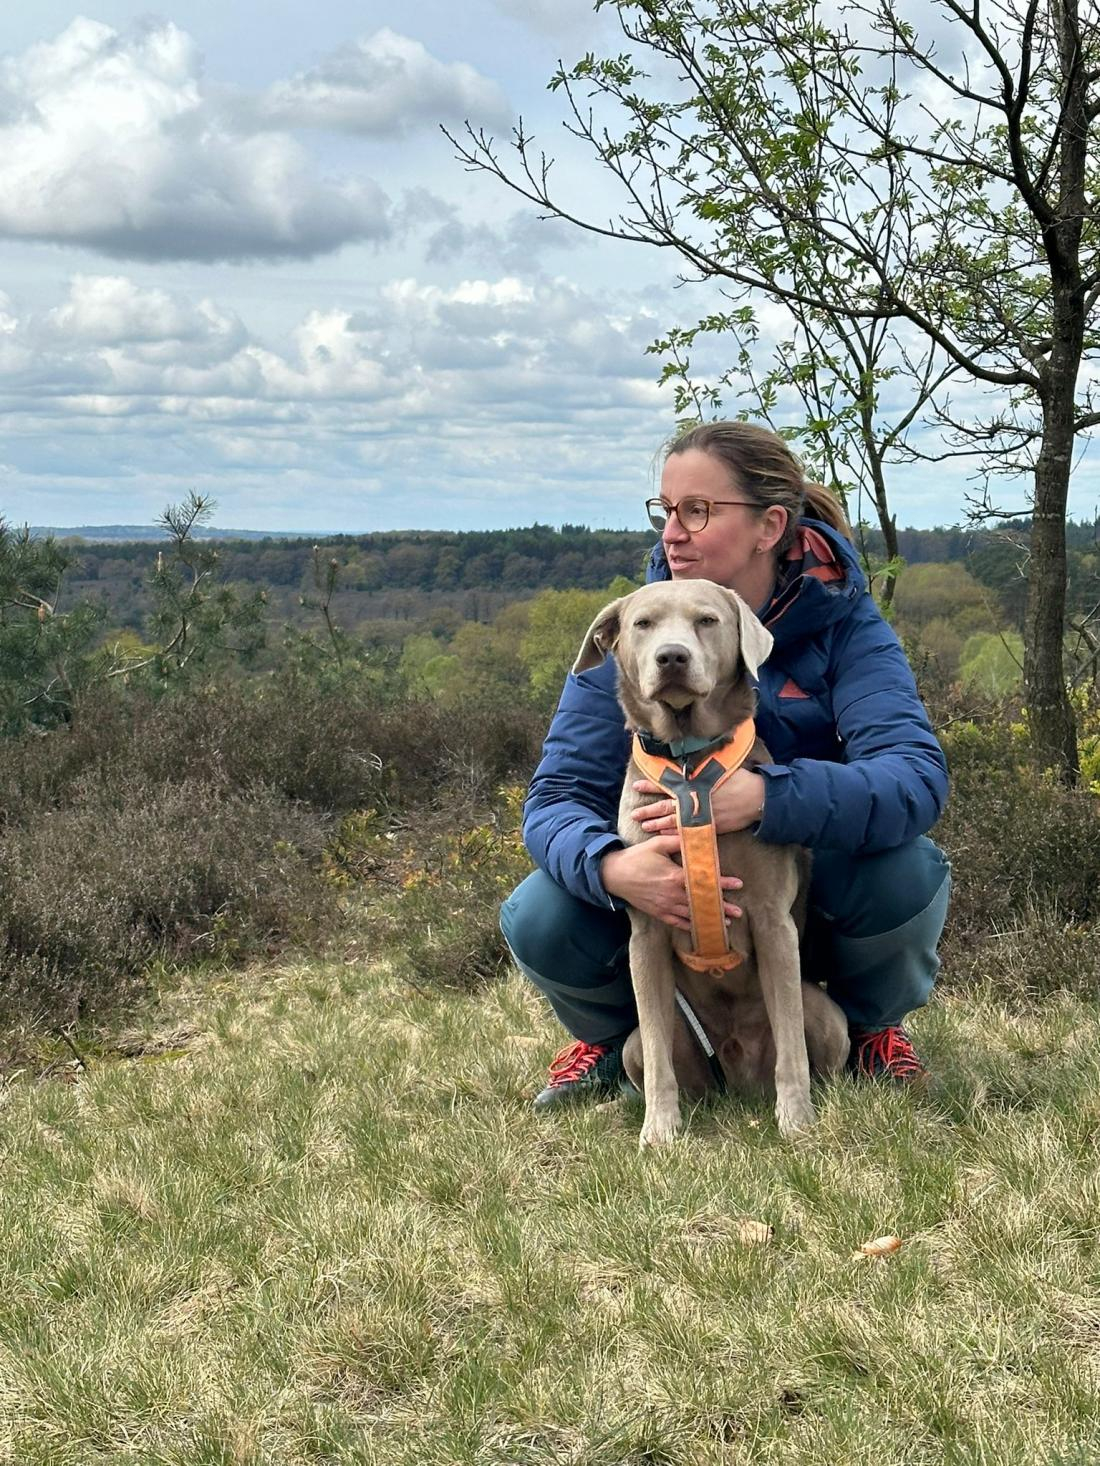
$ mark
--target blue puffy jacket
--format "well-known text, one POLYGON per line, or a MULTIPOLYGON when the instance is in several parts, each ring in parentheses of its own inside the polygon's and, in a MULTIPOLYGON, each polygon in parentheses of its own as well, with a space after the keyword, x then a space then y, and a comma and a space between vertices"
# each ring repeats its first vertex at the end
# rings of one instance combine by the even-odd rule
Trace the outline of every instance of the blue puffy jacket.
MULTIPOLYGON (((773 652, 760 671, 756 725, 775 762, 758 768, 766 782, 764 813, 755 833, 764 841, 869 853, 901 845, 926 832, 940 815, 947 795, 947 768, 897 637, 874 604, 851 544, 822 522, 805 518, 761 618, 774 637, 773 652)), ((605 891, 598 875, 601 856, 621 845, 616 830, 619 796, 629 755, 629 742, 616 696, 616 666, 611 656, 599 668, 568 678, 525 801, 523 830, 526 846, 536 864, 572 893, 595 904, 624 905, 605 891)), ((671 578, 661 545, 655 547, 646 576, 649 581, 671 578)))

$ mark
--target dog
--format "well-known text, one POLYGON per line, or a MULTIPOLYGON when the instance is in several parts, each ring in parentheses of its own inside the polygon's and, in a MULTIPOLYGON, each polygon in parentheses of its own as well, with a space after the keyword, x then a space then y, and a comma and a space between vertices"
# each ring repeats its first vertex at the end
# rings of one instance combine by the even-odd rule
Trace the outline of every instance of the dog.
MULTIPOLYGON (((743 879, 737 899, 744 916, 729 923, 726 940, 735 965, 702 973, 691 964, 692 935, 631 907, 629 957, 639 1025, 627 1042, 623 1060, 629 1077, 644 1092, 645 1116, 640 1138, 641 1148, 669 1143, 683 1127, 678 1091, 699 1099, 720 1080, 737 1093, 775 1090, 777 1123, 783 1136, 799 1134, 815 1122, 809 1074, 833 1075, 842 1069, 850 1046, 843 1012, 818 986, 801 981, 799 949, 809 875, 809 854, 799 847, 764 844, 746 830, 717 836, 721 872, 743 879), (677 989, 697 1022, 677 1021, 677 989), (714 1056, 710 1063, 703 1047, 709 1037, 714 1056)), ((740 727, 749 740, 756 695, 751 681, 772 648, 772 637, 736 593, 705 580, 651 584, 605 606, 588 630, 573 668, 579 674, 614 652, 619 670, 618 695, 630 731, 646 735, 647 744, 682 745, 683 740, 714 741, 740 727)), ((631 813, 656 797, 634 791, 632 782, 646 776, 637 742, 624 781, 617 831, 626 845, 650 838, 631 813)), ((765 745, 756 737, 743 761, 746 768, 771 761, 765 745)))

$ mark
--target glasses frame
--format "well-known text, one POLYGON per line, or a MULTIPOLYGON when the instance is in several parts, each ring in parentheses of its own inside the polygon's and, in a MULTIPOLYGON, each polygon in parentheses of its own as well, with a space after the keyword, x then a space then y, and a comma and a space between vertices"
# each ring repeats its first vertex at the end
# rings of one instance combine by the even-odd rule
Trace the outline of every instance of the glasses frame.
POLYGON ((758 509, 766 507, 751 501, 731 501, 713 500, 700 496, 684 496, 688 502, 704 505, 706 510, 703 522, 697 529, 689 529, 679 517, 678 506, 668 505, 659 497, 646 500, 645 507, 651 526, 654 530, 662 533, 674 513, 686 533, 698 533, 705 529, 709 523, 711 509, 717 505, 747 507, 758 509), (657 506, 664 514, 664 524, 659 525, 654 522, 654 509, 650 506, 657 506))

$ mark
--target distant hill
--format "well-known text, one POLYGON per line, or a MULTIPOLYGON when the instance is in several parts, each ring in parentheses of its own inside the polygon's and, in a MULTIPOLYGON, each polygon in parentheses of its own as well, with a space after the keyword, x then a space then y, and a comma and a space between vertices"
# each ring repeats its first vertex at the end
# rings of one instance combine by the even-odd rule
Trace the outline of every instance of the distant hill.
MULTIPOLYGON (((30 534, 37 538, 52 536, 59 540, 80 540, 90 543, 133 543, 162 541, 167 538, 166 532, 158 526, 122 525, 98 525, 94 526, 62 527, 30 526, 30 534)), ((336 531, 264 531, 200 527, 193 531, 194 538, 205 540, 280 540, 332 538, 336 531)))

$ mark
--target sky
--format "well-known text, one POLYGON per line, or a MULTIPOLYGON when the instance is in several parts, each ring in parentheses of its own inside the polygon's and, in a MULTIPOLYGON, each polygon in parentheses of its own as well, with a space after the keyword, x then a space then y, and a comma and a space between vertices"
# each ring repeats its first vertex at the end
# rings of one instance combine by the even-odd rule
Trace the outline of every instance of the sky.
MULTIPOLYGON (((114 0, 79 9, 59 0, 40 0, 6 14, 0 61, 0 516, 41 525, 145 524, 193 490, 215 499, 218 526, 307 533, 412 528, 482 529, 539 523, 641 528, 662 445, 674 427, 673 399, 646 347, 673 324, 691 325, 704 308, 665 253, 584 234, 538 213, 497 181, 464 170, 439 125, 460 131, 466 118, 505 140, 519 116, 545 145, 575 196, 602 210, 609 184, 563 131, 562 98, 546 89, 558 61, 621 48, 610 12, 583 0, 409 0, 402 6, 370 0, 177 0, 161 11, 114 0)), ((925 527, 962 518, 962 478, 935 465, 894 469, 890 491, 899 524, 925 527)), ((1090 514, 1100 493, 1085 475, 1072 508, 1090 514)))

